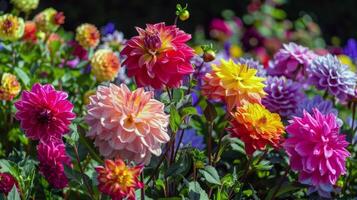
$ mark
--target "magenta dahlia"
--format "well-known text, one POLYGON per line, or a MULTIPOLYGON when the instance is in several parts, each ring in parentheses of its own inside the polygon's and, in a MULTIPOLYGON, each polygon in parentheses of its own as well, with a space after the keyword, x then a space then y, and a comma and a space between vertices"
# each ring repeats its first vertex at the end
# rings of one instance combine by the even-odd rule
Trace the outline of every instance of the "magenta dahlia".
POLYGON ((295 117, 286 128, 288 136, 283 145, 290 158, 290 164, 292 169, 299 172, 299 181, 304 184, 310 185, 309 193, 317 191, 320 196, 325 197, 329 197, 334 185, 335 185, 340 175, 346 174, 346 158, 350 156, 350 154, 347 150, 348 143, 345 139, 345 135, 339 133, 339 125, 335 115, 332 113, 325 115, 321 114, 318 109, 314 109, 312 115, 305 111, 304 112, 302 117, 295 117))
POLYGON ((9 173, 0 173, 0 193, 4 193, 6 195, 10 192, 14 185, 17 187, 18 187, 18 184, 15 178, 9 173))
POLYGON ((162 88, 163 86, 172 87, 176 87, 180 86, 184 75, 190 74, 194 72, 193 68, 189 60, 194 56, 193 49, 188 46, 186 42, 191 39, 190 35, 179 29, 175 26, 167 26, 163 23, 158 23, 156 24, 148 24, 145 29, 137 28, 139 35, 130 39, 120 54, 126 58, 123 64, 127 67, 127 72, 129 77, 135 77, 136 84, 140 87, 147 86, 151 86, 154 88, 162 88))
POLYGON ((35 140, 43 139, 45 140, 51 137, 59 138, 69 130, 68 126, 75 117, 73 110, 73 104, 67 100, 68 95, 64 92, 55 90, 53 86, 49 84, 43 85, 37 83, 32 87, 31 91, 25 91, 23 92, 20 100, 15 103, 15 107, 17 108, 16 117, 21 123, 21 127, 25 132, 26 136, 35 140))
POLYGON ((54 188, 61 189, 68 185, 68 180, 64 172, 64 165, 71 166, 71 162, 69 157, 67 155, 65 150, 65 146, 61 140, 53 139, 45 141, 41 141, 37 147, 39 164, 39 171, 54 188))

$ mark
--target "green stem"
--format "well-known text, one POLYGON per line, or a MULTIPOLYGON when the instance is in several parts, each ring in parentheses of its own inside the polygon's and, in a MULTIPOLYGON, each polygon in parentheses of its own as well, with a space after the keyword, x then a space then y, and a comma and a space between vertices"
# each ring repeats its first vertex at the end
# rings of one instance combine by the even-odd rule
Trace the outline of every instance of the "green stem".
POLYGON ((174 20, 174 25, 177 25, 178 17, 178 16, 177 14, 174 20))
POLYGON ((174 156, 174 161, 176 159, 177 153, 179 149, 181 143, 185 132, 185 129, 182 129, 178 144, 176 148, 174 156))
POLYGON ((287 176, 290 170, 290 167, 288 167, 285 171, 284 175, 281 177, 278 183, 278 185, 274 191, 274 192, 271 199, 273 200, 281 187, 284 180, 287 176))
MULTIPOLYGON (((141 189, 141 200, 145 200, 145 184, 141 189)), ((144 183, 144 170, 142 170, 142 172, 140 176, 141 182, 144 183)))
POLYGON ((238 198, 240 200, 242 196, 242 193, 247 181, 247 177, 249 170, 250 165, 252 161, 253 160, 251 156, 248 156, 248 159, 245 167, 244 174, 243 174, 241 182, 243 182, 243 184, 241 188, 239 189, 238 198))
POLYGON ((80 160, 77 147, 76 145, 73 146, 75 154, 79 169, 80 169, 80 174, 81 172, 83 181, 86 186, 88 191, 91 198, 91 199, 95 200, 94 193, 91 186, 89 184, 85 177, 85 174, 82 166, 80 160))
POLYGON ((323 96, 323 99, 327 99, 328 95, 328 89, 326 89, 323 96))
POLYGON ((211 156, 212 152, 212 137, 213 123, 214 122, 210 121, 208 123, 208 132, 207 151, 209 163, 210 166, 212 164, 212 160, 211 156))
POLYGON ((219 139, 216 152, 214 156, 213 162, 213 166, 216 166, 214 165, 218 162, 218 158, 220 150, 222 145, 221 146, 222 142, 222 139, 224 135, 223 132, 224 131, 220 132, 219 137, 219 139))
POLYGON ((354 130, 355 120, 356 108, 356 104, 354 101, 352 104, 352 121, 351 130, 354 130))

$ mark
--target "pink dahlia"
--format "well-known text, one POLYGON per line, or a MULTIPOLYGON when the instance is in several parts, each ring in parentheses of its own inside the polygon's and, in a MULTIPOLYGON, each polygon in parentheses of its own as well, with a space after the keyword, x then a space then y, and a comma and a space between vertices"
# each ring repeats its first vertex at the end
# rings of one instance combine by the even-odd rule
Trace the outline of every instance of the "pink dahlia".
POLYGON ((168 121, 169 117, 164 112, 164 104, 152 98, 153 92, 145 92, 142 87, 132 92, 128 89, 126 85, 122 84, 118 86, 110 83, 109 87, 105 86, 99 86, 95 95, 90 97, 90 103, 88 106, 88 113, 86 117, 86 122, 92 127, 87 134, 88 137, 95 139, 95 145, 99 148, 100 154, 109 159, 115 158, 119 158, 146 164, 150 161, 151 154, 158 156, 162 153, 161 144, 169 142, 170 138, 167 132, 168 121))
POLYGON ((339 134, 339 126, 335 115, 331 113, 326 115, 321 114, 318 109, 314 109, 312 115, 305 111, 302 118, 296 117, 291 121, 289 126, 286 129, 289 135, 283 145, 290 158, 290 164, 292 169, 299 172, 299 181, 304 184, 307 184, 311 186, 309 190, 310 193, 316 191, 318 192, 320 196, 329 197, 332 190, 339 176, 346 173, 346 165, 345 167, 346 158, 350 156, 350 154, 346 149, 348 143, 345 139, 345 135, 339 134))
POLYGON ((25 91, 23 92, 20 100, 15 103, 15 107, 17 108, 16 118, 21 122, 21 127, 25 132, 26 136, 30 138, 35 140, 42 139, 46 139, 53 137, 60 138, 64 134, 68 132, 68 126, 75 117, 75 114, 72 112, 73 108, 73 104, 67 100, 68 95, 64 92, 55 90, 53 86, 49 84, 43 85, 37 83, 32 87, 31 91, 25 91))
POLYGON ((128 41, 126 47, 122 50, 121 55, 126 57, 126 58, 123 64, 127 67, 127 72, 129 77, 134 76, 138 86, 151 86, 155 88, 162 88, 163 86, 172 87, 176 87, 180 86, 184 75, 190 74, 194 71, 190 61, 194 54, 192 49, 185 43, 192 38, 190 35, 179 29, 175 26, 167 26, 163 23, 159 23, 157 24, 148 24, 145 30, 140 28, 136 28, 139 34, 139 35, 132 38, 128 41))
POLYGON ((68 180, 64 172, 64 165, 71 166, 71 160, 67 155, 65 150, 65 146, 61 140, 54 139, 56 140, 41 141, 37 147, 39 164, 39 171, 54 188, 61 189, 68 185, 68 180))
POLYGON ((210 33, 211 37, 218 39, 222 41, 224 41, 226 40, 233 35, 233 33, 232 29, 227 22, 221 19, 217 18, 216 18, 212 20, 210 24, 210 33))

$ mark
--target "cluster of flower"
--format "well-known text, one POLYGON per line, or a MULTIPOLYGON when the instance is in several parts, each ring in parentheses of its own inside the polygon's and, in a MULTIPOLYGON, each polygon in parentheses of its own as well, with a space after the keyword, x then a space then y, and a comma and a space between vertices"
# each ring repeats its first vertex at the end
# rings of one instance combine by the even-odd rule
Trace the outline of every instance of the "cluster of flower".
MULTIPOLYGON (((210 46, 202 47, 202 55, 186 44, 192 37, 176 26, 163 23, 149 24, 143 29, 137 28, 138 35, 126 41, 121 33, 115 30, 115 25, 110 23, 99 31, 94 25, 84 23, 76 29, 75 40, 66 41, 56 32, 64 22, 64 13, 48 8, 36 15, 32 21, 25 22, 22 18, 9 14, 0 15, 0 40, 10 43, 21 40, 30 46, 43 41, 51 55, 56 53, 56 44, 64 44, 71 48, 71 59, 62 59, 58 67, 77 68, 83 61, 89 66, 81 73, 91 73, 99 85, 95 91, 91 90, 84 95, 85 112, 84 120, 89 127, 86 136, 94 141, 94 146, 98 148, 100 155, 105 158, 104 166, 96 165, 98 187, 101 192, 115 199, 135 199, 135 190, 144 187, 144 183, 139 180, 139 175, 150 162, 153 155, 158 156, 163 154, 163 146, 170 149, 172 141, 177 148, 189 145, 202 150, 206 148, 203 138, 192 129, 176 134, 171 134, 173 130, 169 128, 171 118, 165 111, 165 103, 157 100, 156 96, 167 91, 168 96, 173 95, 171 90, 188 85, 188 95, 192 95, 194 106, 198 96, 217 106, 224 105, 228 121, 226 129, 229 137, 238 138, 244 143, 246 155, 251 158, 256 151, 267 151, 268 147, 275 149, 283 148, 290 160, 290 168, 298 173, 300 182, 309 186, 309 193, 317 191, 320 196, 329 197, 340 176, 346 174, 346 160, 350 155, 345 135, 340 133, 342 122, 334 106, 336 102, 345 105, 355 101, 357 77, 343 59, 325 51, 311 49, 292 42, 280 46, 271 59, 265 51, 263 57, 260 52, 264 37, 255 29, 247 29, 242 37, 242 44, 246 51, 254 51, 260 61, 241 57, 242 51, 237 44, 227 43, 235 31, 226 21, 217 19, 212 21, 210 35, 229 46, 217 55, 210 46), (309 90, 317 90, 325 92, 324 98, 316 94, 312 99, 306 95, 309 90), (192 83, 187 78, 197 81, 194 92, 190 91, 192 83), (328 95, 332 95, 335 102, 326 99, 328 95), (135 90, 128 89, 135 85, 135 90)), ((61 189, 67 187, 69 181, 65 173, 66 166, 72 169, 73 165, 62 137, 71 132, 70 125, 76 117, 74 103, 67 92, 57 89, 51 84, 34 83, 31 90, 23 90, 20 97, 14 104, 16 108, 16 117, 27 138, 38 142, 37 147, 39 171, 54 188, 61 189)), ((21 92, 21 85, 14 74, 3 73, 0 88, 0 100, 11 101, 21 92)), ((15 184, 19 188, 16 180, 9 173, 0 173, 0 191, 8 193, 15 184)), ((14 5, 22 11, 27 12, 37 7, 38 1, 13 1, 14 5)), ((351 42, 345 51, 352 52, 356 43, 351 42)), ((243 27, 242 22, 235 18, 233 25, 243 27)), ((198 114, 203 108, 198 105, 198 114)))

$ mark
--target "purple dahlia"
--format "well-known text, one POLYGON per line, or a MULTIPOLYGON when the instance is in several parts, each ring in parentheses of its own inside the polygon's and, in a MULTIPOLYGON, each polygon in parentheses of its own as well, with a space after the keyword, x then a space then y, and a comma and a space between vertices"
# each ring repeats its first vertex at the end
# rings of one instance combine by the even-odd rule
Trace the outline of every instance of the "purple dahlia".
POLYGON ((296 109, 298 105, 305 97, 301 90, 301 84, 298 83, 284 77, 268 77, 266 81, 266 86, 264 90, 267 94, 262 100, 262 104, 268 108, 271 112, 279 113, 283 117, 288 117, 292 114, 296 112, 296 109))
POLYGON ((333 107, 333 103, 332 102, 328 100, 324 100, 321 96, 316 96, 312 99, 307 98, 302 101, 298 105, 297 109, 294 115, 294 116, 298 117, 302 117, 303 116, 303 112, 304 110, 309 113, 312 114, 313 108, 317 108, 321 113, 325 115, 331 113, 332 113, 337 116, 338 115, 338 111, 333 107))
POLYGON ((307 48, 297 44, 293 43, 283 44, 283 48, 280 49, 274 56, 273 61, 269 63, 268 74, 274 76, 285 76, 288 78, 293 78, 297 79, 301 78, 305 75, 305 71, 312 61, 312 59, 317 56, 311 51, 307 48))
POLYGON ((313 85, 320 90, 325 90, 329 92, 329 93, 343 101, 347 99, 347 97, 353 96, 356 84, 357 79, 355 73, 350 70, 348 66, 341 63, 336 56, 329 55, 324 56, 320 56, 315 59, 314 60, 307 70, 309 74, 309 83, 313 85))

